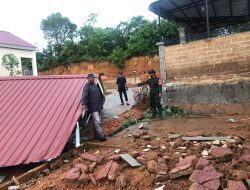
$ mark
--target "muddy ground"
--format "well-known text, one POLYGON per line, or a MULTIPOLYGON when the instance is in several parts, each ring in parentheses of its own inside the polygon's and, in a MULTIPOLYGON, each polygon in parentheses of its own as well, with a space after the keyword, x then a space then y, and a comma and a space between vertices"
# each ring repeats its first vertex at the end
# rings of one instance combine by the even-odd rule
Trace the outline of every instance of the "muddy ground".
MULTIPOLYGON (((50 169, 40 174, 24 185, 29 190, 34 190, 93 189, 103 190, 114 189, 155 189, 159 187, 163 189, 173 190, 202 189, 206 190, 217 189, 243 190, 249 188, 250 168, 249 163, 250 149, 250 115, 238 114, 236 115, 227 115, 185 118, 169 118, 157 121, 147 121, 138 123, 111 137, 105 142, 92 141, 100 144, 104 146, 89 145, 88 147, 83 146, 64 154, 52 164, 50 169), (194 175, 195 171, 204 172, 205 177, 206 167, 197 166, 197 162, 201 157, 209 162, 208 166, 214 170, 210 174, 211 177, 214 172, 216 177, 197 182, 194 175), (230 141, 185 141, 180 138, 183 136, 199 136, 230 136, 230 141), (138 167, 132 167, 119 157, 120 153, 128 153, 138 160, 142 165, 138 167), (178 171, 178 162, 182 162, 179 166, 184 164, 185 168, 178 171), (225 121, 231 118, 237 121, 234 123, 229 123, 225 121), (212 151, 220 149, 220 146, 223 151, 216 154, 212 151), (85 151, 90 154, 91 159, 83 155, 85 151), (181 136, 172 139, 172 134, 180 134, 181 136), (115 148, 105 147, 105 145, 118 146, 115 148), (203 152, 207 150, 207 155, 203 152), (83 169, 87 165, 87 170, 83 169), (139 130, 139 126, 144 126, 140 129, 139 130), (119 151, 118 155, 115 151, 119 151), (223 152, 225 149, 227 153, 223 152)), ((104 124, 104 131, 107 133, 113 130, 121 124, 122 120, 112 120, 104 124)), ((137 114, 138 117, 142 114, 137 114)))

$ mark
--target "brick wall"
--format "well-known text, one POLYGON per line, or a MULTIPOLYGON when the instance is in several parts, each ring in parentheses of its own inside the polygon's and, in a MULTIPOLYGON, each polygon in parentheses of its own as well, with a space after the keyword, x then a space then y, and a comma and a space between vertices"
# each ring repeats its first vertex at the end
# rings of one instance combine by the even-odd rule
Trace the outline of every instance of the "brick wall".
POLYGON ((165 47, 165 56, 167 71, 168 78, 178 78, 198 76, 207 75, 214 75, 230 73, 235 73, 250 72, 250 31, 241 33, 215 38, 196 41, 184 44, 180 44, 172 46, 165 47))
MULTIPOLYGON (((119 70, 117 67, 110 63, 106 62, 81 62, 83 63, 75 64, 71 64, 67 67, 60 66, 46 71, 40 72, 39 71, 39 75, 65 75, 76 74, 97 73, 104 73, 105 75, 104 79, 107 78, 112 78, 110 79, 117 77, 119 70)), ((157 56, 144 56, 146 57, 141 56, 143 57, 138 57, 132 58, 126 61, 125 63, 125 67, 123 71, 126 76, 134 76, 132 72, 133 70, 137 70, 137 76, 138 74, 141 78, 145 78, 147 75, 147 71, 150 69, 154 69, 159 73, 160 69, 159 62, 159 57, 157 56)))

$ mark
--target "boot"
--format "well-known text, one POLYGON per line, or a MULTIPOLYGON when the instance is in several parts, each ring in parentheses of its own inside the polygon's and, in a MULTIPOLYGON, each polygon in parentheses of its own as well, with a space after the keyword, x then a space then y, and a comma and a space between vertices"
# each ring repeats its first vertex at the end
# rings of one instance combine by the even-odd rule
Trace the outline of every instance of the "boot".
POLYGON ((163 115, 161 111, 159 113, 159 119, 163 119, 163 115))
POLYGON ((156 110, 152 108, 151 109, 152 115, 151 119, 157 118, 156 117, 156 110))

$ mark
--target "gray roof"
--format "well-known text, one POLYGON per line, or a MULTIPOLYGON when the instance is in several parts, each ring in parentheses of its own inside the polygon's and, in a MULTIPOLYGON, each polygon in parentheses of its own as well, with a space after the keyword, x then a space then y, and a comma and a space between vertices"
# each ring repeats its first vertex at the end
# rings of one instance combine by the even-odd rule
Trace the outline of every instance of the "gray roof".
MULTIPOLYGON (((206 31, 206 0, 159 0, 150 4, 149 9, 151 11, 163 18, 176 21, 176 22, 183 23, 189 26, 197 32, 202 32, 206 31)), ((227 26, 231 26, 236 25, 240 23, 246 23, 250 18, 250 0, 208 0, 209 21, 211 30, 216 29, 227 26)))

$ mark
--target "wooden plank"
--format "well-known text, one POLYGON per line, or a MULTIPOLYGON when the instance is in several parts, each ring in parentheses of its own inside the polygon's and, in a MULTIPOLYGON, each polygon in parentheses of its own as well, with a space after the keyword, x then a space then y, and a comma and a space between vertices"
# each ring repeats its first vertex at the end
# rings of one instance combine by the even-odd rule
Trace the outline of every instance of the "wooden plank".
POLYGON ((121 148, 125 149, 129 147, 127 147, 114 145, 103 144, 90 142, 87 142, 81 145, 85 145, 88 149, 88 146, 105 147, 116 148, 121 148))
MULTIPOLYGON (((49 163, 44 163, 37 167, 28 171, 21 175, 17 177, 16 176, 17 181, 22 183, 26 182, 31 179, 37 174, 41 172, 45 169, 49 167, 49 163)), ((14 185, 14 184, 13 180, 9 180, 9 181, 1 185, 0 186, 0 190, 7 190, 9 186, 14 185)))
POLYGON ((197 136, 195 137, 182 137, 182 140, 191 141, 207 141, 222 140, 226 141, 230 140, 230 137, 227 136, 223 137, 217 137, 213 136, 215 137, 209 137, 197 136))

